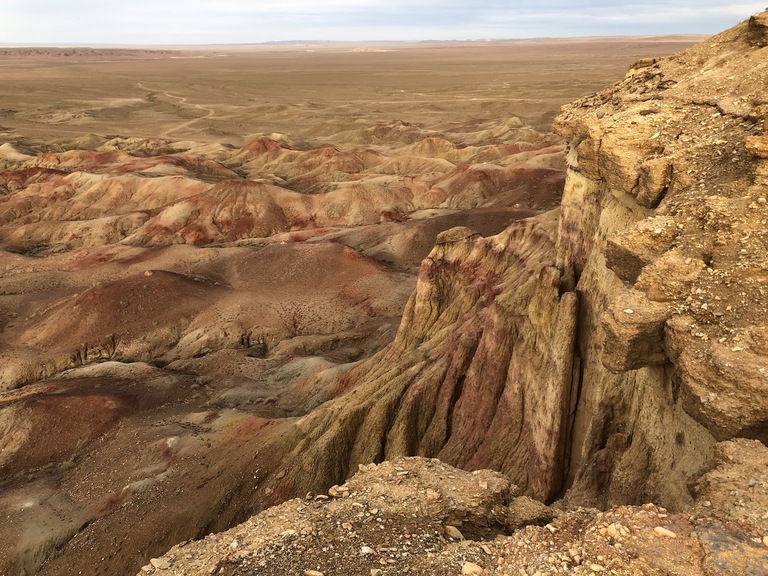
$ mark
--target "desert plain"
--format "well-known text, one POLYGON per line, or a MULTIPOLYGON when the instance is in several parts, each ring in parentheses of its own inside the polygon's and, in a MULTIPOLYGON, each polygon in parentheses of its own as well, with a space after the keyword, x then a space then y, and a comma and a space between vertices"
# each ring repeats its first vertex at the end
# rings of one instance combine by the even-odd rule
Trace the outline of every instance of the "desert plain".
MULTIPOLYGON (((621 79, 634 61, 678 52, 698 39, 690 37, 621 38, 402 44, 395 43, 123 48, 0 48, 0 575, 132 574, 177 543, 229 528, 262 508, 300 494, 275 489, 284 453, 261 448, 293 442, 304 416, 345 392, 344 375, 393 341, 422 263, 443 231, 463 225, 487 236, 558 205, 565 175, 564 142, 550 132, 550 123, 563 105, 621 79)), ((306 485, 320 491, 345 471, 305 469, 306 485)))

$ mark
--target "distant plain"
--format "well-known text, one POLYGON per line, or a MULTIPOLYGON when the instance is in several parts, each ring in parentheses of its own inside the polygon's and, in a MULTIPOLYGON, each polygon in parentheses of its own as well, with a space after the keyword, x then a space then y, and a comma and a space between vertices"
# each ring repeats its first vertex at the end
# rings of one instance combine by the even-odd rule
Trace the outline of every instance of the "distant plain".
POLYGON ((673 53, 701 38, 687 37, 533 40, 461 43, 269 45, 143 50, 25 49, 0 51, 0 138, 24 136, 49 140, 75 137, 89 132, 125 136, 183 138, 240 145, 255 135, 288 134, 295 138, 325 138, 375 122, 399 119, 433 130, 472 118, 477 120, 516 115, 538 130, 544 129, 562 104, 599 89, 612 80, 622 78, 629 64, 640 58, 673 53))

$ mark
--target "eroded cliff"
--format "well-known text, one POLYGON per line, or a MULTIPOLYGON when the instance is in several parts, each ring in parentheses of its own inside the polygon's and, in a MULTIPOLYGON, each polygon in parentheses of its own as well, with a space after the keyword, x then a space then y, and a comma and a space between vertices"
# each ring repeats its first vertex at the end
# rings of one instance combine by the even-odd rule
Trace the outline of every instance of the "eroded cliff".
POLYGON ((692 482, 714 464, 716 442, 739 437, 765 440, 768 433, 766 321, 768 192, 766 181, 764 88, 767 75, 764 14, 673 57, 637 63, 622 82, 564 108, 555 129, 569 141, 568 171, 561 211, 514 224, 497 237, 483 238, 464 228, 445 233, 424 263, 394 344, 332 385, 344 395, 307 417, 295 455, 297 463, 279 478, 280 493, 296 493, 341 480, 358 464, 410 453, 434 457, 464 468, 490 467, 504 472, 529 495, 548 501, 566 493, 571 502, 603 506, 654 501, 679 511, 693 504, 692 482), (308 480, 307 469, 318 470, 317 483, 308 480))
MULTIPOLYGON (((517 531, 498 548, 469 543, 464 553, 439 544, 428 561, 405 564, 416 573, 453 569, 463 574, 502 573, 522 567, 530 573, 587 572, 637 573, 765 573, 767 479, 764 464, 768 449, 768 330, 765 292, 768 287, 768 165, 765 87, 768 80, 768 12, 675 56, 636 63, 622 82, 564 108, 554 126, 569 144, 567 176, 561 210, 516 223, 495 237, 485 238, 464 227, 444 232, 423 265, 394 343, 328 386, 337 397, 302 419, 279 444, 289 457, 265 482, 277 499, 343 481, 357 466, 410 454, 429 456, 468 469, 488 467, 504 472, 524 493, 546 501, 562 496, 560 519, 544 529, 517 531), (614 508, 590 526, 580 505, 607 507, 651 501, 677 511, 691 511, 711 517, 671 516, 658 507, 614 508), (592 538, 606 549, 592 557, 584 552, 592 538), (579 525, 580 543, 560 532, 579 525)), ((268 558, 259 542, 237 553, 214 542, 193 546, 185 562, 183 547, 145 568, 148 573, 172 568, 194 575, 203 561, 218 569, 234 566, 246 571, 254 556, 269 574, 271 560, 297 553, 294 543, 273 544, 268 558)), ((340 555, 353 571, 366 569, 358 556, 383 557, 391 548, 351 548, 340 555)), ((232 535, 236 540, 267 537, 262 525, 270 515, 232 535)), ((330 494, 337 498, 361 497, 362 476, 330 494)), ((430 490, 419 490, 400 520, 430 501, 430 490)), ((312 504, 294 503, 283 520, 293 522, 306 515, 312 504)), ((395 485, 406 481, 410 468, 394 467, 395 485)), ((433 526, 421 532, 450 538, 451 530, 433 526)), ((370 574, 401 569, 386 560, 370 574)), ((488 520, 498 525, 498 506, 488 520)))
POLYGON ((765 140, 766 102, 765 13, 673 57, 637 63, 620 84, 565 107, 555 129, 569 141, 568 174, 560 224, 558 265, 583 299, 577 348, 582 362, 581 387, 572 439, 574 491, 593 494, 604 503, 654 499, 679 508, 691 502, 686 482, 710 464, 714 442, 740 436, 768 441, 766 318, 768 223, 766 160, 759 147, 765 140))

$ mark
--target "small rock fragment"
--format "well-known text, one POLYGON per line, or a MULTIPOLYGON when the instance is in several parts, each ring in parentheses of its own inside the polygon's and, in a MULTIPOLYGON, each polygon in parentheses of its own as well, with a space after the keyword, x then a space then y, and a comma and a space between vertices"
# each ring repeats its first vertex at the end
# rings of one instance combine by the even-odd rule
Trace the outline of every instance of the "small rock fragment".
POLYGON ((343 486, 333 485, 328 491, 329 495, 334 498, 341 498, 347 496, 349 493, 349 489, 347 486, 343 486))
POLYGON ((509 506, 509 511, 507 519, 507 524, 510 529, 516 529, 530 524, 543 526, 548 524, 554 519, 554 515, 553 511, 542 503, 527 497, 523 496, 513 499, 509 506))
POLYGON ((455 540, 464 540, 464 536, 456 526, 446 525, 444 528, 445 534, 449 537, 455 540))
POLYGON ((150 558, 150 563, 154 568, 162 570, 166 570, 170 568, 170 563, 167 559, 163 558, 150 558))
POLYGON ((607 535, 614 539, 615 540, 619 539, 621 536, 619 529, 617 528, 615 524, 611 524, 607 527, 606 531, 607 535))
POLYGON ((365 555, 370 555, 375 554, 375 550, 368 546, 362 546, 361 549, 361 553, 365 555))
POLYGON ((323 572, 318 571, 314 570, 305 570, 304 572, 304 576, 325 576, 323 572))
POLYGON ((483 574, 484 571, 482 567, 474 563, 470 562, 465 562, 462 566, 461 574, 464 576, 476 575, 483 574))
POLYGON ((654 528, 654 531, 657 535, 666 537, 675 538, 677 537, 676 533, 673 532, 663 527, 659 526, 658 526, 654 528))

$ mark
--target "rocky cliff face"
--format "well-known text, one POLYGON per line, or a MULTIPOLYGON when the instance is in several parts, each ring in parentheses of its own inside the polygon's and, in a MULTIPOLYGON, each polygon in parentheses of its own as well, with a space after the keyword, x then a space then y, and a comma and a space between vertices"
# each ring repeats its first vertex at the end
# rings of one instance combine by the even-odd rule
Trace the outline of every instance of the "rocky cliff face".
MULTIPOLYGON (((715 524, 689 516, 669 517, 664 509, 613 509, 599 526, 580 525, 585 534, 598 534, 619 551, 630 532, 648 534, 647 547, 614 561, 607 552, 579 569, 601 572, 608 561, 615 573, 664 573, 682 568, 686 573, 765 573, 765 469, 768 435, 768 299, 768 165, 765 87, 768 80, 768 12, 674 57, 637 63, 621 83, 565 107, 555 129, 568 141, 568 170, 561 210, 514 224, 496 237, 484 238, 464 227, 444 232, 424 263, 394 344, 329 385, 333 399, 298 422, 279 443, 288 463, 264 479, 274 500, 342 482, 357 466, 410 454, 433 457, 469 470, 488 466, 504 473, 526 494, 545 501, 565 495, 564 508, 579 503, 604 507, 652 501, 678 511, 694 509, 720 518, 715 524), (664 545, 680 531, 698 542, 679 541, 667 559, 664 545), (737 536, 721 523, 738 521, 746 532, 737 536), (658 525, 641 527, 644 512, 658 525), (648 559, 655 565, 633 565, 637 557, 648 559), (728 548, 739 541, 747 548, 728 548)), ((512 566, 548 574, 552 564, 574 560, 554 543, 560 524, 539 535, 526 531, 508 539, 504 554, 517 559, 508 566, 503 558, 494 558, 497 574, 512 566), (544 541, 555 562, 537 565, 544 541)), ((145 569, 162 572, 183 555, 183 548, 145 569)), ((330 495, 343 498, 361 487, 353 482, 330 495)), ((572 510, 562 520, 571 527, 585 520, 572 510)), ((173 568, 189 574, 201 573, 183 561, 173 568)), ((247 551, 230 561, 245 571, 247 551)), ((473 561, 461 574, 482 573, 473 561)), ((232 558, 232 542, 226 551, 207 553, 232 558)), ((244 527, 234 540, 252 537, 244 527)), ((199 561, 197 545, 188 558, 199 561)))
POLYGON ((338 397, 320 407, 298 424, 298 443, 287 448, 291 465, 278 481, 279 493, 301 493, 343 480, 357 465, 410 453, 433 457, 467 468, 492 467, 505 472, 537 498, 552 499, 562 489, 569 413, 571 409, 574 362, 573 352, 578 303, 575 293, 559 294, 560 274, 554 266, 556 211, 543 218, 516 223, 496 237, 484 238, 466 228, 455 228, 439 236, 437 245, 422 265, 418 285, 407 305, 400 330, 393 344, 331 385, 338 397))
POLYGON ((342 480, 356 465, 409 453, 434 457, 464 468, 490 467, 504 472, 530 496, 549 501, 566 492, 571 501, 601 505, 655 501, 677 510, 690 506, 695 498, 688 485, 712 465, 717 442, 736 437, 768 440, 766 317, 768 192, 764 148, 767 105, 762 96, 768 71, 763 15, 676 56, 637 64, 622 81, 600 93, 565 107, 555 127, 569 142, 568 171, 561 211, 515 224, 496 237, 484 238, 465 228, 444 233, 424 263, 395 342, 378 356, 359 366, 333 386, 342 396, 306 418, 292 457, 297 464, 279 478, 280 493, 298 493, 342 480), (303 471, 319 470, 311 481, 303 471))
POLYGON ((765 14, 670 58, 637 63, 622 82, 598 94, 567 106, 556 122, 556 130, 569 140, 568 175, 559 229, 558 266, 583 299, 577 347, 581 363, 581 389, 570 443, 574 446, 571 481, 576 491, 602 495, 602 502, 655 499, 680 508, 691 501, 685 483, 711 462, 713 442, 741 436, 768 441, 768 407, 764 402, 768 381, 766 325, 768 186, 764 153, 767 106, 763 95, 768 69, 765 57, 765 14))

